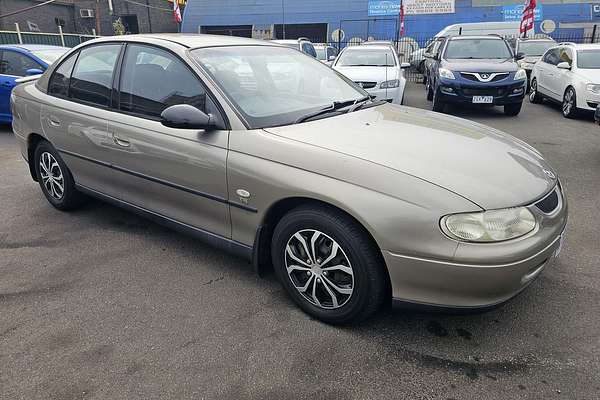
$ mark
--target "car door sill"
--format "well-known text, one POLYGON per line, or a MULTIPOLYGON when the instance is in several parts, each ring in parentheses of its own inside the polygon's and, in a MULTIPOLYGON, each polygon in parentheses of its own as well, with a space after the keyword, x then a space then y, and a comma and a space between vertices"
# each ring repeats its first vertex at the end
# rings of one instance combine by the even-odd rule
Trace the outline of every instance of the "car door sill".
POLYGON ((253 247, 193 226, 187 224, 173 219, 155 212, 116 198, 85 186, 79 184, 75 184, 76 188, 83 193, 107 202, 142 216, 159 224, 186 234, 199 239, 214 247, 224 250, 252 262, 253 256, 253 247))

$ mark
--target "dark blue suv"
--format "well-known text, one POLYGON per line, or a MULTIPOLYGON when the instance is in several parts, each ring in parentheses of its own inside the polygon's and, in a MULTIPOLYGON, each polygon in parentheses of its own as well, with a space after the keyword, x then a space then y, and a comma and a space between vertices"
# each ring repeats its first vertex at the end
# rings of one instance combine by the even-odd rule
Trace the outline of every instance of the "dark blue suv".
POLYGON ((489 35, 487 36, 452 36, 443 39, 435 54, 427 54, 431 62, 426 79, 427 99, 433 101, 433 111, 443 112, 446 104, 451 103, 504 106, 505 115, 515 116, 520 112, 525 92, 527 77, 525 70, 520 69, 516 61, 522 58, 521 54, 515 55, 507 41, 499 36, 489 35))

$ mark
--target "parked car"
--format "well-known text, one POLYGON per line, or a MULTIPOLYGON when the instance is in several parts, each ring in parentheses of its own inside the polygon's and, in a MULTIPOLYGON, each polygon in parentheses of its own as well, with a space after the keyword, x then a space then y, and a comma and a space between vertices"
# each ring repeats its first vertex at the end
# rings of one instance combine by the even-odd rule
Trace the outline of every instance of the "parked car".
POLYGON ((575 118, 580 111, 595 111, 600 101, 600 44, 584 44, 562 43, 546 51, 541 60, 534 66, 531 77, 531 87, 529 98, 532 103, 540 103, 545 98, 562 104, 562 113, 565 118, 575 118))
POLYGON ((427 99, 433 101, 433 110, 442 112, 447 104, 454 103, 503 106, 506 115, 515 116, 519 114, 525 93, 526 72, 518 66, 517 62, 523 55, 515 55, 506 40, 498 36, 453 36, 444 39, 432 65, 427 84, 427 99))
POLYGON ((403 73, 403 69, 409 67, 409 63, 400 63, 397 54, 392 47, 385 45, 372 45, 368 46, 351 46, 344 48, 334 62, 332 68, 344 75, 354 82, 370 94, 378 99, 387 101, 396 104, 402 104, 403 102, 406 80, 403 73))
POLYGON ((154 34, 99 38, 79 45, 51 67, 35 82, 20 83, 12 93, 13 129, 32 176, 51 205, 60 210, 71 210, 81 203, 83 194, 97 197, 193 235, 249 259, 258 271, 271 265, 290 297, 307 313, 330 323, 346 323, 368 317, 383 304, 391 301, 473 309, 496 306, 524 290, 559 255, 567 217, 567 203, 555 172, 538 152, 521 141, 490 128, 458 118, 372 100, 366 92, 330 68, 293 50, 264 41, 222 36, 154 34), (276 84, 270 68, 283 63, 292 65, 301 85, 276 84), (249 68, 256 85, 240 86, 239 73, 247 79, 249 68))
POLYGON ((338 50, 334 47, 326 44, 313 44, 317 55, 317 59, 323 63, 327 65, 331 65, 335 59, 338 54, 338 50))
POLYGON ((536 38, 532 39, 524 38, 516 38, 514 46, 515 54, 523 53, 524 58, 518 61, 518 65, 526 71, 527 75, 527 92, 529 89, 530 77, 534 66, 541 58, 544 53, 550 48, 555 46, 556 42, 551 38, 536 38))
POLYGON ((465 23, 453 24, 448 26, 441 30, 430 39, 423 48, 414 51, 410 54, 409 61, 412 67, 422 74, 425 70, 425 53, 433 50, 429 47, 438 39, 450 36, 468 36, 497 35, 507 38, 519 35, 519 22, 502 21, 504 22, 487 22, 465 23))
POLYGON ((309 39, 305 38, 300 38, 298 39, 271 40, 272 42, 296 49, 312 57, 317 58, 317 54, 316 50, 314 46, 309 39))
POLYGON ((68 48, 62 47, 42 45, 28 45, 0 45, 0 123, 10 123, 12 119, 10 108, 10 95, 13 88, 16 84, 16 80, 20 77, 31 75, 40 74, 53 62, 68 50, 68 48))

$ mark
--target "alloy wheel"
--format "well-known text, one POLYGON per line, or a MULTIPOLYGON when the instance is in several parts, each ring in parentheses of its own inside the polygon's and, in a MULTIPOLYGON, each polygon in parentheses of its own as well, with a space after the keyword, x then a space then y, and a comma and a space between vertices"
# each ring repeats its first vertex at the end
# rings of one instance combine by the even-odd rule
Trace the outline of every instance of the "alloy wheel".
POLYGON ((563 114, 566 116, 570 115, 572 111, 574 104, 574 95, 573 91, 570 89, 565 92, 562 108, 563 112, 563 114))
POLYGON ((64 195, 64 179, 62 171, 57 161, 51 153, 47 152, 43 152, 41 155, 39 164, 40 168, 40 175, 44 186, 48 194, 56 200, 61 200, 64 195))
POLYGON ((311 304, 324 309, 335 309, 341 307, 347 303, 352 295, 354 287, 354 273, 349 260, 344 251, 337 242, 327 235, 317 230, 306 229, 297 232, 287 241, 285 252, 285 265, 289 279, 298 292, 311 304))
POLYGON ((534 102, 536 98, 537 87, 537 83, 534 79, 531 83, 530 87, 529 100, 532 102, 534 102))

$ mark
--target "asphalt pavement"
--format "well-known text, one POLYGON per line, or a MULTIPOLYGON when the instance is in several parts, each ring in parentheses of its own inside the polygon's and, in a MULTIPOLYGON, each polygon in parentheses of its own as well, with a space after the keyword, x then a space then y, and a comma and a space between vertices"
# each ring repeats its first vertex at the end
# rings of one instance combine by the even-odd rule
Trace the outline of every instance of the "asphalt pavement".
MULTIPOLYGON (((31 177, 8 127, 0 128, 0 399, 482 399, 600 399, 600 129, 589 116, 576 120, 564 120, 557 106, 526 103, 519 117, 505 117, 500 109, 450 109, 451 113, 493 126, 520 138, 540 150, 559 173, 571 207, 566 243, 559 260, 521 295, 500 308, 478 315, 451 315, 387 309, 358 327, 332 327, 310 318, 293 305, 273 275, 258 279, 247 262, 112 206, 94 200, 76 212, 65 213, 52 209, 31 177)), ((404 101, 411 106, 430 108, 422 84, 408 86, 404 101)))

